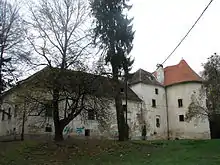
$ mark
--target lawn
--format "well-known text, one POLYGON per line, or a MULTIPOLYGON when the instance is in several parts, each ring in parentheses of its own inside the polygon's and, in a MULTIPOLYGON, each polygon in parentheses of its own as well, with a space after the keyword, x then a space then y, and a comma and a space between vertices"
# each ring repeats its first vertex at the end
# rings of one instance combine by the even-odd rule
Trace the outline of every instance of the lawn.
POLYGON ((0 164, 3 165, 65 165, 145 165, 143 164, 152 165, 220 165, 220 140, 194 141, 187 140, 167 141, 133 141, 120 143, 116 141, 98 140, 70 140, 57 144, 50 142, 39 142, 33 141, 0 143, 0 164))

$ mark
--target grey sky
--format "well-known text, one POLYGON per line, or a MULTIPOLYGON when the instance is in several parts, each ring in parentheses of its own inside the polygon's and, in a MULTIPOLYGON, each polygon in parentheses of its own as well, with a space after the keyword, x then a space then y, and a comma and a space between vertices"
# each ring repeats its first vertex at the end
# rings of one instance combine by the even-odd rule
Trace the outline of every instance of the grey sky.
MULTIPOLYGON (((134 19, 133 24, 136 31, 134 41, 134 47, 131 54, 136 59, 133 68, 133 72, 140 68, 153 72, 156 68, 156 64, 162 63, 171 52, 186 33, 210 1, 211 0, 131 0, 133 7, 129 13, 134 19)), ((214 0, 213 2, 195 27, 186 39, 172 56, 167 61, 163 66, 176 65, 183 57, 187 62, 198 74, 203 69, 201 65, 202 63, 206 62, 207 58, 215 52, 220 53, 220 0, 214 0)))
MULTIPOLYGON (((131 53, 133 57, 135 57, 134 71, 140 68, 142 68, 148 71, 155 71, 157 63, 162 63, 186 33, 210 1, 211 0, 130 0, 133 4, 133 8, 130 13, 134 18, 134 28, 136 31, 134 42, 134 48, 131 53)), ((187 38, 177 50, 164 65, 165 66, 177 64, 183 57, 193 69, 198 73, 203 70, 201 63, 206 62, 207 58, 215 52, 220 53, 220 0, 214 0, 213 2, 196 26, 187 38)))

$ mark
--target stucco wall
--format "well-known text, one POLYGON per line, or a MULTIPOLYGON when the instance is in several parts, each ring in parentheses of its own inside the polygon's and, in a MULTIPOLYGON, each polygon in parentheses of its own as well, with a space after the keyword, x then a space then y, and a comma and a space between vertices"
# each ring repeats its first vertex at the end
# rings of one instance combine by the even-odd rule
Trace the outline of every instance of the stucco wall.
MULTIPOLYGON (((117 136, 117 128, 116 111, 115 107, 114 100, 110 100, 110 104, 109 108, 110 114, 108 124, 106 128, 102 129, 100 129, 99 124, 97 120, 86 120, 80 116, 78 116, 66 126, 72 130, 71 135, 84 136, 85 134, 85 129, 90 129, 90 136, 103 136, 107 137, 114 138, 114 136, 117 136)), ((16 131, 18 134, 21 133, 22 114, 21 112, 16 113, 19 115, 16 117, 14 117, 14 109, 15 105, 14 101, 15 101, 11 94, 7 97, 5 97, 4 102, 10 102, 10 104, 8 104, 4 103, 2 107, 6 110, 10 107, 11 109, 11 113, 12 117, 9 121, 7 115, 5 115, 5 119, 4 121, 0 120, 0 136, 12 134, 13 132, 13 128, 16 128, 16 131)), ((26 118, 25 125, 25 134, 44 133, 46 133, 45 130, 46 125, 48 124, 52 126, 52 130, 53 132, 48 134, 53 134, 54 132, 54 126, 52 117, 45 117, 43 114, 40 116, 29 116, 26 118)), ((137 113, 140 113, 140 103, 136 101, 132 101, 128 100, 128 122, 130 129, 130 134, 131 138, 136 137, 140 137, 141 135, 141 130, 139 124, 137 120, 137 113)), ((61 108, 65 104, 61 103, 60 103, 59 107, 61 108)), ((123 104, 125 104, 125 100, 123 100, 123 104)), ((22 110, 22 107, 20 107, 20 111, 22 110)), ((62 116, 62 112, 60 112, 61 117, 62 116)), ((1 112, 0 116, 2 116, 1 112)))
MULTIPOLYGON (((146 122, 148 126, 147 135, 149 139, 167 139, 167 123, 166 104, 166 100, 165 89, 159 86, 149 85, 139 83, 131 87, 132 89, 143 101, 142 103, 133 101, 128 101, 128 123, 130 127, 130 135, 132 139, 141 138, 141 127, 139 122, 137 116, 142 111, 146 122), (158 115, 160 118, 160 127, 156 127, 156 119, 158 115), (152 107, 152 99, 156 99, 156 107, 152 107), (158 94, 155 94, 155 88, 159 89, 158 90, 158 94)), ((179 120, 179 115, 184 115, 188 110, 188 106, 191 101, 191 95, 195 90, 197 93, 201 85, 197 83, 187 83, 183 84, 175 85, 166 88, 167 94, 168 107, 169 117, 169 130, 171 138, 206 138, 204 139, 210 138, 209 124, 207 119, 203 120, 199 119, 195 119, 188 123, 187 121, 181 122, 179 120), (183 99, 183 107, 179 108, 178 105, 178 99, 183 99)), ((101 130, 97 121, 95 120, 90 121, 88 120, 83 120, 79 117, 75 118, 68 126, 73 130, 72 134, 79 135, 78 129, 83 127, 81 134, 83 137, 85 129, 90 129, 91 136, 100 136, 114 137, 117 133, 116 111, 115 108, 114 100, 111 100, 111 104, 109 110, 112 112, 111 119, 109 126, 105 128, 105 131, 101 130)), ((20 119, 22 114, 18 112, 18 114, 17 118, 14 118, 14 104, 8 104, 14 101, 13 95, 9 95, 8 97, 4 98, 4 102, 3 106, 6 111, 11 106, 11 113, 12 117, 9 121, 7 115, 5 115, 5 120, 1 121, 2 113, 0 113, 0 136, 5 135, 12 133, 14 127, 19 134, 21 130, 21 121, 20 119)), ((27 121, 25 124, 25 133, 45 133, 45 127, 47 123, 51 124, 53 128, 53 122, 52 118, 46 118, 42 116, 35 117, 28 117, 27 121)), ((125 104, 125 101, 122 102, 125 104)))
POLYGON ((165 90, 164 88, 160 86, 148 85, 141 83, 139 83, 132 86, 131 87, 132 90, 144 101, 143 106, 144 113, 146 122, 150 125, 149 126, 147 134, 148 138, 153 139, 166 139, 167 137, 167 126, 166 107, 165 90), (160 123, 160 127, 157 127, 156 124, 156 118, 159 117, 160 123), (152 99, 155 99, 156 101, 156 107, 152 107, 152 99), (158 90, 158 94, 155 93, 155 89, 157 88, 158 90))
POLYGON ((4 135, 8 135, 13 134, 13 131, 15 127, 16 129, 17 122, 14 116, 14 111, 15 107, 12 104, 13 98, 14 100, 14 96, 13 94, 8 97, 5 97, 3 101, 1 102, 3 102, 2 107, 7 113, 10 107, 11 115, 11 119, 8 119, 8 115, 5 114, 4 116, 4 120, 2 120, 2 114, 4 113, 0 112, 0 136, 4 135))
POLYGON ((168 104, 169 124, 170 127, 169 130, 171 138, 188 138, 192 139, 196 138, 201 139, 199 138, 205 139, 210 138, 210 134, 209 125, 208 119, 193 119, 193 120, 189 122, 183 121, 179 121, 179 115, 185 115, 188 110, 188 107, 191 102, 191 97, 194 92, 199 93, 199 88, 200 90, 201 84, 199 83, 195 83, 191 82, 189 83, 179 84, 168 87, 167 88, 167 98, 168 104), (183 107, 179 108, 178 103, 178 99, 182 99, 183 101, 183 107))

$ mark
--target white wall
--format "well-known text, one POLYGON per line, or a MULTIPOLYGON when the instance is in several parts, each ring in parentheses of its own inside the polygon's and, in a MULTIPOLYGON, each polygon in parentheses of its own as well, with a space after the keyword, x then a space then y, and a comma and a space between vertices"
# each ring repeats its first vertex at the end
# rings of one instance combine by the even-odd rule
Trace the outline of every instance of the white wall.
MULTIPOLYGON (((72 134, 76 135, 80 135, 84 136, 85 132, 85 129, 90 129, 90 135, 93 136, 103 136, 112 137, 117 134, 117 128, 116 111, 115 107, 114 100, 110 100, 110 106, 109 110, 111 113, 109 124, 109 128, 106 128, 105 131, 100 131, 99 126, 99 124, 97 120, 84 120, 79 116, 78 116, 72 121, 68 124, 68 127, 73 130, 72 134), (77 128, 83 128, 81 134, 77 133, 77 128)), ((8 110, 8 107, 11 107, 11 111, 12 117, 9 121, 7 115, 5 115, 5 119, 3 122, 1 119, 1 112, 0 115, 0 136, 7 135, 8 135, 10 131, 12 134, 13 128, 16 128, 17 133, 21 133, 21 121, 22 123, 21 116, 22 114, 18 112, 18 115, 16 119, 14 116, 14 106, 13 99, 12 95, 9 95, 3 100, 7 102, 10 100, 11 104, 3 104, 4 109, 8 110)), ((45 128, 48 123, 52 126, 53 133, 50 134, 54 134, 54 126, 52 117, 48 117, 46 118, 43 116, 29 116, 28 115, 27 120, 25 123, 25 133, 31 134, 38 133, 45 133, 45 128)), ((140 113, 140 103, 136 101, 132 101, 128 100, 128 123, 132 132, 130 134, 131 138, 136 137, 134 136, 140 137, 141 135, 141 128, 138 123, 137 120, 137 113, 140 113)), ((123 100, 123 104, 125 104, 125 100, 123 100)), ((62 106, 63 104, 59 105, 62 106)))
POLYGON ((181 122, 179 120, 179 115, 185 115, 188 110, 188 107, 191 102, 191 96, 194 92, 199 93, 199 88, 200 90, 201 85, 200 83, 196 83, 190 82, 191 83, 178 84, 171 86, 167 87, 167 96, 168 106, 169 122, 170 132, 171 138, 206 138, 210 138, 210 134, 209 127, 208 119, 203 120, 199 119, 195 119, 190 122, 185 122, 187 121, 181 122), (178 105, 178 99, 183 99, 183 107, 179 108, 178 105))
POLYGON ((3 114, 4 113, 0 112, 0 136, 4 135, 8 135, 13 134, 13 129, 16 128, 16 120, 14 116, 14 107, 11 103, 12 98, 13 100, 13 95, 10 95, 10 97, 6 97, 3 101, 2 106, 1 108, 5 110, 7 113, 10 107, 11 111, 10 109, 11 119, 8 119, 8 115, 5 114, 4 116, 4 120, 2 120, 2 116, 3 114))
MULTIPOLYGON (((130 126, 131 130, 130 134, 132 138, 140 138, 141 134, 141 127, 137 118, 137 114, 140 114, 142 108, 145 119, 149 125, 149 128, 146 135, 153 139, 167 139, 167 125, 166 102, 165 89, 159 86, 149 85, 139 83, 131 87, 134 92, 145 102, 143 103, 132 101, 128 101, 128 123, 130 126), (158 129, 156 126, 156 118, 158 114, 160 117, 160 126, 158 129), (156 106, 154 109, 152 106, 152 99, 156 99, 156 106), (154 93, 156 87, 158 90, 158 95, 154 93), (156 131, 156 135, 154 134, 156 131)), ((186 122, 179 122, 179 115, 184 115, 188 110, 188 106, 191 101, 191 95, 196 89, 197 93, 201 85, 197 83, 186 83, 184 84, 174 85, 167 88, 169 119, 170 132, 171 138, 209 138, 210 136, 209 125, 208 120, 201 121, 200 119, 194 120, 188 123, 186 122), (183 108, 178 108, 178 99, 183 99, 183 108)), ((76 132, 77 128, 84 127, 84 129, 91 129, 91 135, 99 135, 108 136, 112 137, 114 133, 117 133, 116 111, 113 99, 109 110, 112 114, 110 123, 110 127, 105 130, 104 132, 100 132, 97 121, 84 121, 79 117, 70 122, 69 127, 73 129, 73 133, 77 134, 76 132)), ((40 117, 28 117, 28 120, 25 125, 25 133, 44 132, 45 128, 47 122, 53 126, 53 122, 52 118, 47 118, 47 121, 45 121, 45 117, 38 116, 40 117), (37 125, 34 130, 33 125, 37 125), (40 125, 43 123, 45 125, 40 125)), ((1 119, 2 114, 0 112, 0 136, 6 135, 12 131, 15 126, 17 131, 20 132, 21 128, 21 121, 17 121, 14 117, 14 106, 11 106, 11 111, 12 117, 9 121, 6 114, 4 122, 1 119)), ((13 101, 13 96, 9 95, 4 101, 13 101)), ((9 104, 3 103, 6 110, 9 108, 9 104)))
POLYGON ((148 85, 141 83, 139 83, 132 86, 131 87, 132 90, 144 101, 144 105, 145 119, 149 125, 148 136, 151 136, 148 138, 157 139, 166 139, 167 137, 167 124, 166 105, 165 90, 163 87, 159 86, 152 85, 148 85), (160 119, 160 128, 156 127, 156 119, 158 115, 160 119), (152 99, 155 99, 156 101, 156 108, 152 107, 152 99), (158 94, 155 94, 155 88, 159 89, 158 90, 158 94))

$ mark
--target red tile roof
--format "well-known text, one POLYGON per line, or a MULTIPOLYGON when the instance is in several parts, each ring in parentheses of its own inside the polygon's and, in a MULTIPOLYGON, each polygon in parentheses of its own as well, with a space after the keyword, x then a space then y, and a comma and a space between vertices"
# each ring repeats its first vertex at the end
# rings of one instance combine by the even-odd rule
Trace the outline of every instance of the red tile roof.
POLYGON ((197 81, 201 82, 202 80, 200 76, 194 72, 191 68, 186 62, 185 60, 181 60, 178 65, 169 66, 165 68, 164 69, 164 85, 167 86, 172 85, 177 83, 193 81, 197 81))

